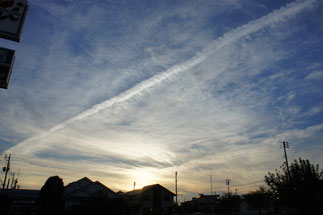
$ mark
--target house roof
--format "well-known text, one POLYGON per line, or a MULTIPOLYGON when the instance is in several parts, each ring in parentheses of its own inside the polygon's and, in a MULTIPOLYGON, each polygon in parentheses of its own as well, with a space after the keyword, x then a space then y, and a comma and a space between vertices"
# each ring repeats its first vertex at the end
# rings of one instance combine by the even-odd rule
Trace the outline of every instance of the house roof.
POLYGON ((103 191, 111 194, 112 196, 109 197, 116 197, 116 196, 115 192, 103 184, 98 181, 92 182, 94 181, 92 181, 86 177, 83 178, 77 181, 71 183, 66 186, 65 189, 64 196, 66 197, 84 195, 90 196, 94 194, 98 191, 103 191))
POLYGON ((213 195, 210 195, 200 194, 197 196, 192 198, 195 199, 212 199, 217 198, 221 195, 215 195, 217 194, 213 195))
POLYGON ((65 187, 64 191, 64 195, 68 195, 78 190, 83 188, 88 185, 93 183, 93 181, 92 181, 86 177, 83 178, 78 180, 74 182, 70 183, 66 186, 65 187))
POLYGON ((191 199, 194 201, 196 201, 200 203, 213 203, 218 200, 216 199, 220 196, 218 195, 207 195, 201 194, 198 196, 191 199))
POLYGON ((132 190, 134 191, 125 192, 123 195, 127 196, 136 195, 143 193, 153 188, 160 187, 171 194, 175 196, 175 194, 159 184, 152 184, 154 185, 149 185, 144 187, 140 189, 132 190))

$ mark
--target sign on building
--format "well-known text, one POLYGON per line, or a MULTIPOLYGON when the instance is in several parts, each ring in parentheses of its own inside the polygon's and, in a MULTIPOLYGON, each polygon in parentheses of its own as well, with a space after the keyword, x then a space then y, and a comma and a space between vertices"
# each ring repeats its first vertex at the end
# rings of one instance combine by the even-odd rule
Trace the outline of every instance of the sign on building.
POLYGON ((0 37, 10 40, 14 41, 19 42, 26 16, 28 9, 28 5, 27 0, 0 0, 0 37))
POLYGON ((13 6, 14 2, 14 0, 0 0, 0 7, 9 7, 13 6))
POLYGON ((7 89, 8 87, 11 74, 15 58, 15 51, 10 49, 2 48, 0 46, 0 88, 2 88, 7 89))

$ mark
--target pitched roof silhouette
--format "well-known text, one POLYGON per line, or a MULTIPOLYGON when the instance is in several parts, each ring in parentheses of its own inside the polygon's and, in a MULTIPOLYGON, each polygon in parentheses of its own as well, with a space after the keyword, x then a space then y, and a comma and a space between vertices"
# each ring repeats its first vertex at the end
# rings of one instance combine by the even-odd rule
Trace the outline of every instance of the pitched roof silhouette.
POLYGON ((147 191, 151 189, 156 187, 160 187, 173 195, 175 195, 175 194, 166 188, 159 184, 154 184, 152 185, 144 186, 143 188, 137 189, 132 191, 126 192, 122 195, 130 196, 131 195, 137 195, 147 191))
POLYGON ((108 193, 109 193, 109 197, 116 197, 116 196, 115 192, 103 184, 98 181, 92 182, 94 181, 92 181, 86 177, 83 178, 77 181, 73 182, 69 184, 65 187, 64 195, 65 197, 74 196, 94 196, 92 195, 97 194, 98 191, 102 191, 108 193))
POLYGON ((92 181, 86 177, 83 177, 83 178, 71 183, 69 183, 66 187, 65 185, 64 195, 69 195, 69 194, 78 190, 94 182, 92 181))

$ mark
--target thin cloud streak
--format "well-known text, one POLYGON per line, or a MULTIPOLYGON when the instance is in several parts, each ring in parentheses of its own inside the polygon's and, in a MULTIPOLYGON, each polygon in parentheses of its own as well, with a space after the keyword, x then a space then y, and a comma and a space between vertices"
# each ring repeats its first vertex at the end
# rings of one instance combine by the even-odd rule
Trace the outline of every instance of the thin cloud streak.
MULTIPOLYGON (((95 105, 91 108, 82 112, 77 115, 58 124, 40 135, 35 136, 28 139, 7 150, 14 153, 16 151, 22 152, 26 154, 32 154, 35 148, 35 141, 39 140, 65 127, 71 123, 84 120, 89 117, 103 110, 130 100, 131 98, 138 97, 149 91, 150 88, 165 81, 182 72, 184 72, 203 62, 207 57, 218 49, 234 42, 241 38, 256 32, 275 23, 281 22, 295 15, 305 9, 312 6, 317 0, 310 0, 308 1, 297 1, 288 5, 261 18, 250 22, 235 29, 225 34, 213 42, 202 51, 183 63, 175 65, 167 70, 144 81, 129 89, 121 94, 101 103, 95 105), (29 144, 32 144, 29 149, 29 144)), ((37 146, 41 148, 40 144, 37 146)))

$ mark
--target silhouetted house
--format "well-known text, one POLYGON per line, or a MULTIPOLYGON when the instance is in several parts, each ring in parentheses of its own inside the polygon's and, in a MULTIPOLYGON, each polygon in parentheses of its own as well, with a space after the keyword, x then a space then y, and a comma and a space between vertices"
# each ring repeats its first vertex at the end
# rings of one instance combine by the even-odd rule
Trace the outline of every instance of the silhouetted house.
MULTIPOLYGON (((240 214, 243 215, 257 215, 259 214, 259 210, 255 208, 254 208, 248 204, 245 200, 242 200, 240 204, 240 214)), ((268 207, 264 208, 261 209, 261 214, 273 214, 273 209, 271 205, 268 205, 268 207)))
POLYGON ((146 186, 141 189, 139 189, 124 193, 123 195, 125 198, 125 209, 126 215, 149 215, 153 214, 164 215, 172 215, 173 213, 174 203, 173 198, 175 194, 164 187, 158 184, 146 186))
POLYGON ((65 208, 66 214, 122 214, 122 206, 123 202, 121 198, 113 191, 101 183, 97 181, 94 182, 89 179, 85 177, 69 184, 65 188, 64 194, 65 204, 65 208))
POLYGON ((219 195, 209 195, 199 194, 198 196, 194 197, 193 197, 191 201, 186 201, 181 203, 180 210, 184 213, 201 212, 210 214, 215 213, 216 209, 216 207, 219 195))
POLYGON ((37 209, 37 203, 39 199, 39 195, 40 191, 38 190, 29 190, 7 189, 1 189, 0 192, 0 214, 3 215, 21 215, 19 214, 30 215, 35 214, 37 209))

